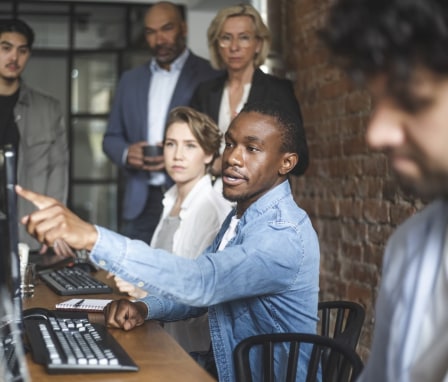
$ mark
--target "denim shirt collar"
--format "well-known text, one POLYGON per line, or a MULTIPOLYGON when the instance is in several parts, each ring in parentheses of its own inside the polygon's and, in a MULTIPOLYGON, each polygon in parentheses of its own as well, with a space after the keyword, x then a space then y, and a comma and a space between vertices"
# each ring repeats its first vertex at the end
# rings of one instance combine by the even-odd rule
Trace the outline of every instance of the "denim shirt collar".
POLYGON ((262 196, 252 204, 250 206, 244 213, 240 220, 240 224, 246 224, 247 221, 251 221, 257 216, 262 214, 269 209, 274 205, 278 204, 280 200, 291 195, 291 189, 290 185, 289 180, 285 180, 285 181, 275 187, 262 196))
MULTIPOLYGON (((286 180, 270 190, 256 201, 250 205, 250 207, 245 211, 238 224, 235 230, 235 236, 237 236, 242 226, 243 227, 249 222, 262 214, 274 205, 278 204, 280 200, 291 195, 291 189, 289 180, 286 180)), ((216 252, 218 249, 221 241, 230 224, 232 217, 236 215, 236 208, 234 207, 225 220, 222 226, 210 248, 212 252, 216 252)), ((233 241, 235 237, 231 240, 233 241)))

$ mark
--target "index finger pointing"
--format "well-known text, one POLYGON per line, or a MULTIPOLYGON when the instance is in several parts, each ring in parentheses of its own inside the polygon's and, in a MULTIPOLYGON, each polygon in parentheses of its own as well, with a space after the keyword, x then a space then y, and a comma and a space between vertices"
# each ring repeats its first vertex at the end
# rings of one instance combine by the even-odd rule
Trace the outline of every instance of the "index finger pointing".
POLYGON ((55 203, 55 199, 34 192, 29 190, 25 189, 18 185, 16 185, 15 190, 18 195, 34 204, 38 209, 43 209, 48 207, 54 204, 55 203))

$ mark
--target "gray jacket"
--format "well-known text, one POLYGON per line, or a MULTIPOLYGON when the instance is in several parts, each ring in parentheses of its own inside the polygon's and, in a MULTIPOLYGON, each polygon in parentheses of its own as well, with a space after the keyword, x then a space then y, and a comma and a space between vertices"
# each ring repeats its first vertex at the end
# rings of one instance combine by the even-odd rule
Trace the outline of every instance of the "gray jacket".
MULTIPOLYGON (((69 162, 67 134, 59 101, 52 97, 30 88, 21 81, 19 98, 14 110, 15 119, 20 135, 20 140, 18 154, 17 181, 23 187, 55 198, 66 204, 68 189, 68 168, 69 162)), ((28 243, 31 249, 38 249, 40 246, 37 241, 27 234, 23 226, 19 223, 19 241, 28 243)), ((18 214, 19 218, 35 210, 35 206, 19 197, 18 202, 18 214)))

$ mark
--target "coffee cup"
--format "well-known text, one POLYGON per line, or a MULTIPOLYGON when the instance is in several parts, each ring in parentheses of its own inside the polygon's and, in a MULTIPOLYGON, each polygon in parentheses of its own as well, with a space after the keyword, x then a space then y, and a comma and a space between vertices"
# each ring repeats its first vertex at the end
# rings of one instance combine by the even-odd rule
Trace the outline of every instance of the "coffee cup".
POLYGON ((152 157, 159 156, 163 155, 163 149, 161 146, 155 145, 145 145, 147 146, 143 146, 143 155, 146 157, 152 157))

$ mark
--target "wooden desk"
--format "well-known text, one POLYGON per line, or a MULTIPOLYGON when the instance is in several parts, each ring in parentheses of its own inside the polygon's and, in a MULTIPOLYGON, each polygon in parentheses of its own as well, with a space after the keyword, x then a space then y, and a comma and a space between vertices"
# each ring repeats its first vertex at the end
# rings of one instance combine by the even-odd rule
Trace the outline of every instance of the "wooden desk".
MULTIPOLYGON (((140 368, 138 372, 126 372, 50 375, 46 372, 44 366, 34 363, 30 354, 26 355, 30 377, 33 382, 60 381, 68 382, 99 381, 115 382, 132 381, 139 382, 143 381, 160 382, 176 381, 189 382, 211 382, 215 380, 199 366, 195 362, 156 322, 147 322, 143 325, 128 332, 118 329, 109 329, 110 332, 140 368)), ((40 279, 37 283, 34 297, 23 299, 23 308, 38 307, 53 309, 55 304, 71 298, 71 296, 59 296, 46 286, 40 279)), ((114 299, 124 297, 118 293, 111 294, 89 295, 84 298, 110 298, 114 299)), ((100 271, 94 276, 112 286, 113 282, 105 278, 106 272, 100 271)), ((102 320, 102 315, 96 314, 91 318, 96 321, 102 320)))

